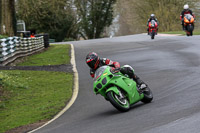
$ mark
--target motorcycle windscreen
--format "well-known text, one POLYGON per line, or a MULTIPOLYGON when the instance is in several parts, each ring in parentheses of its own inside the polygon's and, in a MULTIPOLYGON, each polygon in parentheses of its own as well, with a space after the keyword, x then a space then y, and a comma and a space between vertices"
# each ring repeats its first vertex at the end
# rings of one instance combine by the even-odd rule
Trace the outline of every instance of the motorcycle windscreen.
POLYGON ((108 66, 103 66, 99 68, 98 68, 95 73, 94 80, 95 81, 102 75, 108 66))
POLYGON ((156 22, 154 21, 156 20, 151 20, 151 26, 149 27, 155 27, 156 22))
POLYGON ((194 17, 190 14, 185 14, 185 18, 189 21, 194 17))

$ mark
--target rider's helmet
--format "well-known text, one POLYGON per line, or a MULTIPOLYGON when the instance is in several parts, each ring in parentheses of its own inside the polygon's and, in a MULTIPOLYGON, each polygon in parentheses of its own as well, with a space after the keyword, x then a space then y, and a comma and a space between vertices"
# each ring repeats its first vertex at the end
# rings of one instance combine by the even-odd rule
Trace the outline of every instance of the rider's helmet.
POLYGON ((86 62, 90 68, 94 69, 95 71, 98 67, 100 62, 100 59, 98 55, 96 54, 98 53, 93 52, 89 53, 86 57, 86 62))
POLYGON ((183 8, 185 9, 183 10, 188 10, 189 9, 189 5, 187 4, 185 4, 183 8))
POLYGON ((155 19, 155 14, 152 14, 150 15, 151 19, 155 19))

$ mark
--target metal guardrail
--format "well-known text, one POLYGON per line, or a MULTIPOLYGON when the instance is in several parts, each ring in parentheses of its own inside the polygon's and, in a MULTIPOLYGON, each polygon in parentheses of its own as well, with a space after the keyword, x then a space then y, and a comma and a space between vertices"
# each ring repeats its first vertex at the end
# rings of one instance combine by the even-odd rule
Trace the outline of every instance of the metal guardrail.
POLYGON ((0 66, 4 66, 20 57, 23 57, 34 53, 43 49, 44 49, 44 40, 42 35, 41 37, 29 38, 12 37, 1 39, 0 40, 0 66))

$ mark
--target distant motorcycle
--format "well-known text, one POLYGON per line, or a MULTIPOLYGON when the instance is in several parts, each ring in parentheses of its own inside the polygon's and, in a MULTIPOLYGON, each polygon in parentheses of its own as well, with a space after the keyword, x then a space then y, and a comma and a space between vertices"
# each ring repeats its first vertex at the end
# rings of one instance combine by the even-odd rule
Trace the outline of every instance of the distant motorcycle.
POLYGON ((153 97, 153 95, 149 87, 147 86, 143 92, 139 93, 138 87, 136 83, 136 82, 122 74, 120 71, 116 72, 113 72, 110 66, 103 66, 99 68, 98 68, 95 73, 93 88, 95 94, 101 94, 106 100, 110 101, 110 102, 114 107, 120 111, 124 112, 129 110, 130 109, 130 105, 132 105, 140 101, 141 101, 144 103, 149 103, 152 101, 153 97))
POLYGON ((192 36, 193 35, 194 25, 194 17, 190 14, 185 14, 184 19, 184 23, 185 31, 187 36, 192 36))
POLYGON ((157 29, 158 25, 156 21, 155 20, 151 20, 149 23, 149 31, 148 32, 151 37, 151 39, 155 39, 154 38, 157 33, 157 29))

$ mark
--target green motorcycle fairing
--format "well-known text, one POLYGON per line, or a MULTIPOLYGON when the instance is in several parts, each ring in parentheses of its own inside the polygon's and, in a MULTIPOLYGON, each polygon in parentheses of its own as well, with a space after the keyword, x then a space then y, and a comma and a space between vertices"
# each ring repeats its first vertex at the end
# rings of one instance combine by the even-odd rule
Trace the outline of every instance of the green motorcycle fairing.
POLYGON ((106 98, 107 98, 107 96, 106 94, 110 91, 112 91, 118 95, 119 95, 119 89, 120 87, 121 91, 125 92, 125 94, 128 99, 130 104, 133 104, 141 100, 144 96, 143 94, 139 94, 137 90, 136 82, 129 78, 125 76, 120 72, 116 73, 112 73, 110 70, 111 67, 109 66, 103 66, 99 68, 98 68, 95 73, 93 88, 95 94, 100 94, 106 98))

